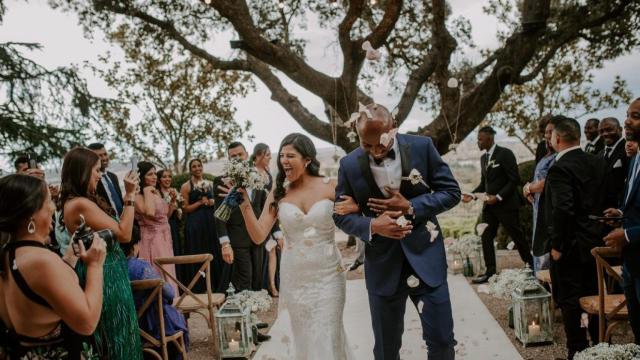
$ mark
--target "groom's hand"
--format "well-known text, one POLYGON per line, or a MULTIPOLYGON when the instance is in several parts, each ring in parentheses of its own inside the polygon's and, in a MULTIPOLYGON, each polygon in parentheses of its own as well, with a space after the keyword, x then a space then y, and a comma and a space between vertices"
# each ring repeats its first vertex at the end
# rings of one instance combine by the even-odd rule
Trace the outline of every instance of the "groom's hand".
POLYGON ((396 219, 403 214, 399 211, 394 212, 386 212, 372 220, 371 227, 372 235, 377 234, 386 237, 399 240, 403 239, 405 237, 411 233, 412 225, 401 226, 397 224, 396 219))
POLYGON ((403 214, 408 214, 411 207, 411 202, 402 195, 399 190, 392 189, 386 186, 385 189, 390 195, 389 199, 385 199, 369 198, 367 206, 373 211, 379 214, 383 213, 386 211, 391 211, 395 212, 399 211, 403 214))

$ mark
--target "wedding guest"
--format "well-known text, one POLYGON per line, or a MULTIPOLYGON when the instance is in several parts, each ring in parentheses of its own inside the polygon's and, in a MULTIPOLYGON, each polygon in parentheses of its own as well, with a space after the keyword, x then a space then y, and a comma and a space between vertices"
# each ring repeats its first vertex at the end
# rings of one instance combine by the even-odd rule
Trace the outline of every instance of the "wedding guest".
POLYGON ((541 270, 545 270, 549 268, 549 249, 544 246, 548 244, 545 218, 543 213, 544 205, 544 196, 543 192, 545 184, 545 179, 550 168, 554 165, 555 161, 556 153, 550 142, 555 125, 560 120, 565 118, 561 116, 555 116, 548 121, 545 130, 545 143, 547 147, 547 152, 544 157, 540 159, 535 168, 533 182, 525 184, 523 188, 523 194, 528 201, 532 203, 533 216, 532 221, 532 238, 533 268, 534 272, 541 270))
MULTIPOLYGON (((95 195, 102 176, 100 158, 93 151, 83 148, 76 148, 69 151, 64 157, 60 198, 60 208, 62 209, 61 224, 66 230, 67 235, 73 234, 81 223, 83 218, 87 226, 94 230, 110 229, 116 240, 108 243, 104 271, 103 305, 99 323, 94 335, 98 353, 102 357, 114 360, 142 359, 142 354, 135 309, 126 268, 126 258, 117 242, 124 243, 130 241, 134 220, 135 195, 139 177, 132 171, 124 179, 126 200, 120 217, 116 216, 115 211, 105 199, 95 195)), ((76 268, 82 285, 87 281, 88 264, 79 262, 76 268)))
MULTIPOLYGON (((621 227, 610 232, 604 239, 607 246, 622 249, 623 269, 623 287, 626 300, 630 324, 635 337, 635 343, 640 345, 640 260, 640 214, 640 194, 638 190, 640 183, 639 171, 640 167, 640 157, 636 154, 629 165, 631 169, 624 193, 621 207, 605 210, 605 216, 620 217, 624 215, 621 227)), ((628 140, 636 142, 640 141, 640 98, 636 98, 629 106, 625 123, 625 132, 628 140)))
MULTIPOLYGON (((189 181, 183 184, 180 190, 181 195, 185 201, 183 209, 185 215, 184 244, 184 255, 203 254, 207 253, 213 255, 213 260, 211 264, 211 278, 205 281, 210 281, 212 290, 216 292, 226 292, 224 284, 228 284, 228 270, 225 271, 219 244, 218 245, 214 214, 214 200, 213 183, 204 178, 203 165, 200 159, 193 159, 189 162, 190 176, 189 181)), ((183 275, 188 279, 192 279, 199 269, 200 265, 185 266, 183 275)), ((203 293, 207 290, 202 281, 198 281, 193 288, 195 292, 203 293)))
MULTIPOLYGON (((575 353, 589 347, 586 328, 581 327, 582 310, 579 301, 580 297, 595 295, 598 291, 596 268, 594 259, 590 252, 594 247, 602 245, 602 227, 600 223, 589 219, 589 215, 601 213, 603 208, 601 189, 604 179, 604 159, 584 152, 580 147, 580 125, 575 119, 566 118, 555 125, 551 139, 551 144, 557 152, 556 161, 547 174, 545 186, 545 213, 552 258, 550 272, 553 285, 552 291, 555 302, 561 310, 567 342, 568 359, 573 359, 575 353)), ((596 317, 591 317, 588 328, 593 344, 598 343, 598 322, 596 317)))
POLYGON ((587 153, 595 155, 599 153, 604 147, 604 141, 601 137, 598 129, 600 120, 596 118, 591 118, 586 121, 584 129, 584 133, 587 140, 584 151, 587 153))
POLYGON ((15 173, 18 174, 24 174, 29 168, 29 157, 25 155, 19 155, 14 162, 15 173))
POLYGON ((627 139, 625 146, 625 152, 627 157, 629 158, 633 158, 638 152, 639 146, 637 141, 627 139))
POLYGON ((546 133, 547 124, 548 124, 551 118, 551 114, 547 114, 539 119, 538 124, 538 131, 543 140, 538 143, 535 154, 535 164, 537 165, 541 159, 547 156, 549 147, 547 138, 546 133))
MULTIPOLYGON (((353 198, 347 195, 342 195, 340 201, 335 203, 334 210, 335 214, 341 216, 347 215, 353 213, 360 213, 360 209, 358 205, 353 198)), ((355 251, 356 255, 354 262, 349 266, 348 271, 354 271, 364 264, 365 258, 365 242, 360 239, 360 238, 355 237, 356 245, 355 251)))
MULTIPOLYGON (((278 297, 279 279, 279 271, 281 251, 284 245, 284 238, 281 231, 279 231, 279 224, 276 222, 268 239, 264 244, 265 248, 262 271, 263 275, 262 288, 267 289, 273 297, 278 297)), ((273 178, 269 169, 272 157, 270 149, 267 144, 259 143, 254 147, 250 160, 249 160, 254 166, 268 181, 265 188, 267 194, 272 190, 273 184, 273 178)))
MULTIPOLYGON (((134 230, 131 242, 122 245, 123 250, 127 256, 127 263, 129 279, 132 281, 155 279, 162 279, 160 273, 146 260, 139 258, 140 250, 140 235, 134 230)), ((176 293, 173 287, 165 283, 162 290, 162 296, 163 318, 166 336, 171 336, 179 331, 183 331, 185 344, 188 351, 189 339, 189 331, 184 317, 172 304, 176 293)), ((161 338, 160 320, 158 316, 157 303, 153 302, 155 304, 148 308, 144 314, 138 321, 139 327, 158 340, 161 338)), ((140 309, 149 296, 151 290, 139 291, 133 293, 136 309, 140 309)), ((174 347, 169 345, 169 359, 181 359, 181 353, 174 347)))
MULTIPOLYGON (((518 210, 522 203, 517 187, 520 182, 520 178, 515 156, 511 150, 498 146, 494 140, 495 132, 493 128, 487 126, 480 129, 478 133, 478 147, 486 153, 481 157, 481 182, 472 193, 486 193, 482 214, 483 222, 489 225, 482 234, 483 254, 486 266, 486 272, 472 281, 477 284, 487 282, 490 277, 496 273, 496 262, 494 240, 500 224, 504 227, 516 246, 522 260, 533 267, 529 244, 526 240, 520 223, 518 210)), ((467 203, 479 197, 469 194, 463 194, 462 201, 467 203)))
MULTIPOLYGON (((139 249, 140 257, 148 261, 152 264, 155 258, 162 257, 174 257, 170 225, 168 220, 169 206, 160 195, 160 193, 157 189, 157 176, 155 166, 151 163, 146 161, 138 162, 138 175, 141 181, 140 191, 136 196, 135 204, 136 216, 140 230, 140 242, 139 249)), ((174 264, 164 266, 165 270, 175 277, 176 275, 174 264)), ((178 291, 177 284, 172 279, 168 279, 169 283, 178 291)))
POLYGON ((44 180, 45 176, 44 170, 38 167, 39 166, 34 167, 30 167, 30 156, 26 155, 19 155, 14 162, 15 174, 21 174, 35 176, 39 178, 44 180))
MULTIPOLYGON (((173 247, 173 252, 174 256, 179 256, 184 254, 182 242, 180 236, 180 223, 182 219, 181 196, 175 188, 171 187, 173 180, 173 175, 171 169, 164 169, 157 172, 158 179, 157 186, 160 195, 168 205, 168 209, 167 216, 171 231, 171 235, 173 247)), ((176 271, 178 278, 181 282, 190 280, 183 277, 181 273, 181 266, 177 266, 176 271)))
POLYGON ((103 267, 106 251, 105 241, 94 235, 92 246, 86 250, 82 244, 76 248, 80 260, 87 265, 87 275, 84 289, 80 284, 73 267, 78 258, 70 251, 62 258, 47 246, 55 205, 51 202, 46 183, 37 177, 18 174, 3 177, 0 181, 0 234, 7 235, 0 239, 0 336, 0 357, 6 356, 10 359, 78 359, 82 356, 89 358, 83 351, 93 349, 88 337, 94 332, 99 321, 103 300, 103 267))
POLYGON ((617 119, 612 117, 607 117, 602 120, 599 125, 599 129, 600 137, 604 140, 605 148, 597 154, 605 160, 605 183, 602 189, 605 196, 605 208, 617 208, 620 204, 623 193, 628 170, 629 160, 625 152, 625 141, 622 135, 622 129, 617 119))
MULTIPOLYGON (((262 286, 262 272, 264 253, 264 242, 257 244, 253 243, 247 231, 244 219, 239 208, 235 208, 232 212, 228 221, 224 222, 216 218, 216 226, 224 261, 232 265, 231 276, 231 282, 237 290, 260 290, 262 286)), ((239 142, 231 142, 227 149, 228 160, 236 159, 247 162, 249 156, 243 144, 239 142)), ((254 211, 258 217, 266 200, 267 192, 259 190, 248 189, 254 211)), ((224 182, 225 174, 214 179, 216 195, 216 208, 222 204, 224 193, 229 192, 229 185, 224 182)))
POLYGON ((100 169, 101 177, 96 190, 96 194, 106 200, 114 211, 116 216, 121 216, 123 209, 123 199, 118 177, 113 173, 108 171, 107 169, 109 165, 109 155, 104 145, 100 143, 93 143, 87 146, 90 149, 100 157, 100 169))

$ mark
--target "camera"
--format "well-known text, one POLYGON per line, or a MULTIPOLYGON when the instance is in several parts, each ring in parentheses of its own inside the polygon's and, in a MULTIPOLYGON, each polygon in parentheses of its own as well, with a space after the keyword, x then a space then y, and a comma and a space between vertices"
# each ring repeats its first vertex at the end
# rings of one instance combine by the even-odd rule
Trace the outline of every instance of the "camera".
POLYGON ((105 229, 98 231, 94 232, 90 227, 86 225, 83 215, 80 215, 81 223, 74 233, 73 240, 76 244, 82 241, 86 251, 91 247, 93 241, 94 233, 95 233, 107 243, 107 245, 111 245, 115 243, 115 236, 110 229, 105 229))

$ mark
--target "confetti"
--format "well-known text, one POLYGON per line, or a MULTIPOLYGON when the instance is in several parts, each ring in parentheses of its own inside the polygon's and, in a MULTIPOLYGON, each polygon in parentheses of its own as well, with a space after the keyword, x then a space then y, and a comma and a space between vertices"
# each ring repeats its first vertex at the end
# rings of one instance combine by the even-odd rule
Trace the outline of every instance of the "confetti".
POLYGON ((202 278, 206 278, 206 273, 203 271, 199 271, 200 274, 202 278))
POLYGON ((407 284, 409 287, 414 288, 418 287, 420 283, 420 280, 416 277, 414 275, 410 275, 407 279, 407 284))
POLYGON ((396 224, 400 226, 401 227, 405 227, 410 224, 410 221, 409 221, 403 216, 400 217, 396 219, 396 224))
POLYGON ((508 243, 506 247, 507 247, 508 250, 513 250, 515 246, 515 243, 512 241, 508 243))
POLYGON ((366 58, 371 61, 376 61, 380 59, 382 54, 379 50, 374 49, 369 41, 365 41, 362 45, 362 49, 366 51, 366 58))
POLYGON ((424 304, 422 300, 418 302, 417 308, 419 313, 422 314, 422 312, 424 304))
POLYGON ((357 138, 357 136, 356 132, 352 131, 350 131, 347 135, 347 137, 351 143, 352 143, 356 142, 357 138))
POLYGON ((488 224, 486 223, 481 223, 476 226, 477 235, 478 234, 479 236, 483 236, 482 235, 488 226, 488 224))
POLYGON ((589 322, 589 317, 587 313, 582 313, 581 318, 581 328, 588 328, 589 322))

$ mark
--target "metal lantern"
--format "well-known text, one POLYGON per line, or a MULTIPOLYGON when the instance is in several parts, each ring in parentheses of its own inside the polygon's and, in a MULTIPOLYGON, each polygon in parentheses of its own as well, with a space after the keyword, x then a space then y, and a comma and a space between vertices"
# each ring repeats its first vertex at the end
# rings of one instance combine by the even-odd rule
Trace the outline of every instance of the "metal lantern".
POLYGON ((512 301, 515 333, 516 337, 525 347, 531 344, 554 342, 553 341, 552 315, 550 309, 551 294, 543 287, 533 275, 533 271, 527 267, 528 277, 512 292, 512 301))
POLYGON ((218 311, 215 316, 216 318, 219 346, 221 358, 229 358, 248 357, 253 350, 253 335, 251 327, 250 309, 243 307, 233 299, 234 292, 232 284, 227 292, 228 293, 227 300, 218 311))

